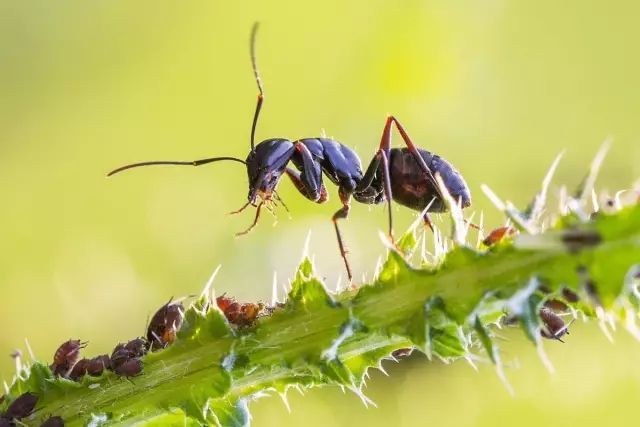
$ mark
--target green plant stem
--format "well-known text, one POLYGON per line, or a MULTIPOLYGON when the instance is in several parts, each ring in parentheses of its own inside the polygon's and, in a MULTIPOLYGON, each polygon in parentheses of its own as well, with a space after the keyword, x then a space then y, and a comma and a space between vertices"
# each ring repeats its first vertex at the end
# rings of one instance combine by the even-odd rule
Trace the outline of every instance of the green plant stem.
MULTIPOLYGON (((185 315, 186 326, 171 348, 145 356, 143 374, 129 380, 111 374, 79 383, 53 378, 43 365, 33 365, 29 379, 15 383, 12 394, 35 389, 41 397, 34 421, 34 426, 52 414, 62 416, 67 426, 85 425, 104 416, 108 425, 130 425, 134 420, 143 424, 158 417, 183 417, 191 424, 243 425, 241 403, 260 392, 285 392, 288 387, 339 384, 358 392, 366 369, 377 365, 394 350, 414 346, 428 354, 451 360, 468 355, 478 327, 474 320, 496 318, 507 311, 517 314, 526 332, 535 341, 539 340, 537 311, 528 319, 526 306, 533 300, 537 305, 546 297, 533 298, 541 293, 529 285, 532 277, 539 278, 553 295, 563 287, 568 287, 581 295, 580 307, 588 313, 599 305, 617 314, 619 298, 632 303, 632 295, 625 292, 625 276, 631 266, 640 262, 640 207, 635 207, 582 225, 569 221, 566 229, 576 233, 597 233, 602 242, 569 249, 563 241, 565 231, 553 230, 543 234, 516 239, 515 244, 505 244, 492 251, 482 253, 464 248, 453 249, 441 266, 418 269, 411 268, 399 253, 392 251, 376 282, 332 297, 313 276, 308 261, 302 265, 285 306, 271 315, 260 319, 254 327, 242 329, 231 328, 217 309, 209 307, 207 298, 201 298, 185 315), (577 273, 585 268, 597 288, 597 295, 585 293, 584 278, 577 273), (436 297, 441 303, 436 310, 430 305, 436 297)), ((485 320, 483 324, 490 327, 494 320, 485 320)))

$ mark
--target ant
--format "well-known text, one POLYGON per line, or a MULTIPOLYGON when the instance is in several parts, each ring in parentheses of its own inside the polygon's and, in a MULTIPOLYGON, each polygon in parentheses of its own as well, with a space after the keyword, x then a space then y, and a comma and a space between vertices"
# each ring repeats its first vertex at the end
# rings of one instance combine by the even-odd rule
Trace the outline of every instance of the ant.
POLYGON ((257 225, 263 205, 271 211, 278 201, 287 209, 275 189, 284 173, 304 197, 316 203, 325 203, 328 199, 327 190, 323 182, 323 174, 337 187, 342 207, 332 216, 341 256, 344 261, 349 281, 352 282, 352 274, 342 236, 337 221, 348 218, 351 199, 366 204, 378 204, 388 201, 388 222, 390 239, 394 243, 391 200, 414 210, 423 212, 426 225, 433 230, 428 212, 445 212, 447 208, 444 197, 434 175, 439 174, 446 189, 462 208, 470 206, 471 202, 470 190, 461 174, 446 160, 426 150, 417 148, 399 121, 394 116, 388 116, 383 130, 379 148, 364 173, 359 158, 355 152, 340 142, 324 137, 304 138, 293 141, 285 138, 270 138, 255 145, 255 133, 264 98, 264 89, 257 65, 255 46, 258 23, 254 23, 250 39, 250 53, 254 77, 258 88, 258 97, 251 128, 250 141, 251 150, 245 161, 236 157, 216 157, 190 161, 150 161, 126 165, 111 171, 108 176, 136 167, 155 165, 178 165, 197 166, 220 161, 231 161, 246 164, 249 184, 248 202, 232 214, 241 212, 250 205, 257 208, 253 223, 238 235, 245 235, 257 225), (402 148, 391 148, 391 135, 392 125, 398 130, 406 146, 402 148), (291 160, 296 169, 287 166, 291 160))

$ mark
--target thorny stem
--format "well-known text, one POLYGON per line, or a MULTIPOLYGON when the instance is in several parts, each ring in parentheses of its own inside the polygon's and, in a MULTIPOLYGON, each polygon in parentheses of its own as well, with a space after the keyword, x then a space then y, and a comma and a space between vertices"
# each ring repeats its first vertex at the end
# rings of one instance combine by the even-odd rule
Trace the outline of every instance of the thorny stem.
MULTIPOLYGON (((51 414, 60 415, 68 426, 85 425, 93 415, 109 414, 109 425, 121 425, 163 414, 171 407, 185 408, 185 402, 205 390, 207 394, 219 382, 219 394, 210 396, 213 402, 249 398, 257 393, 271 390, 284 391, 287 386, 340 383, 335 377, 318 375, 332 361, 322 357, 337 340, 335 360, 347 367, 363 358, 371 359, 367 366, 375 366, 393 350, 421 344, 408 332, 408 327, 430 298, 437 296, 445 302, 447 315, 459 325, 468 324, 472 315, 478 315, 483 299, 489 294, 498 295, 507 303, 510 297, 525 288, 530 277, 541 277, 548 281, 552 291, 566 286, 578 292, 582 289, 576 268, 586 265, 598 280, 600 301, 610 310, 623 289, 624 276, 631 264, 640 262, 640 206, 583 226, 570 225, 571 229, 596 231, 604 237, 597 246, 571 252, 563 245, 558 230, 533 236, 542 244, 537 248, 528 239, 516 240, 515 246, 507 245, 499 250, 482 254, 463 248, 454 251, 437 270, 409 268, 398 253, 393 252, 375 284, 361 287, 359 292, 348 291, 333 297, 337 304, 316 303, 322 296, 308 286, 289 297, 298 301, 272 316, 260 319, 255 327, 215 336, 198 334, 180 339, 169 349, 148 355, 144 360, 144 374, 129 380, 110 375, 82 384, 67 382, 42 398, 35 416, 34 426, 51 414), (229 363, 230 356, 235 360, 244 359, 244 365, 229 363), (356 332, 345 334, 344 327, 347 323, 356 332), (610 272, 610 281, 603 280, 602 271, 610 272), (222 384, 228 374, 230 386, 222 384)), ((341 382, 348 387, 358 388, 357 379, 341 382)), ((197 407, 206 413, 207 399, 197 407)))

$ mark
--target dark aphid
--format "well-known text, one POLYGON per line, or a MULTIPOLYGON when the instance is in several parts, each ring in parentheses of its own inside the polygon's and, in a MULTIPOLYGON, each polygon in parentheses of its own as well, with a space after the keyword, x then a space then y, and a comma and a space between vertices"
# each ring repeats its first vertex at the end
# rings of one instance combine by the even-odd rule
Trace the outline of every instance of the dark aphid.
POLYGON ((30 392, 26 392, 18 397, 10 404, 5 413, 3 417, 9 420, 13 420, 15 419, 20 420, 27 417, 32 414, 38 401, 38 397, 30 392))
POLYGON ((110 365, 112 370, 116 368, 125 362, 130 359, 130 355, 129 351, 124 348, 125 344, 118 344, 114 349, 111 355, 110 360, 110 365))
POLYGON ((49 418, 42 424, 41 423, 41 427, 64 427, 64 422, 62 418, 58 416, 53 416, 49 418))
MULTIPOLYGON (((257 65, 255 50, 255 41, 258 25, 252 29, 250 48, 253 70, 259 93, 251 127, 250 146, 251 150, 245 160, 237 157, 216 157, 190 161, 150 161, 126 165, 109 172, 109 176, 133 168, 154 165, 178 165, 197 166, 222 161, 232 161, 246 165, 249 189, 246 203, 234 213, 239 213, 249 206, 257 207, 253 223, 238 235, 246 234, 256 226, 263 206, 271 211, 279 202, 286 208, 276 189, 282 177, 286 175, 296 189, 306 198, 316 203, 325 203, 328 199, 327 190, 323 181, 324 176, 336 186, 342 206, 332 217, 341 256, 344 261, 350 282, 352 275, 338 221, 348 217, 352 199, 365 204, 377 204, 388 202, 388 227, 390 239, 394 242, 391 200, 423 214, 425 223, 432 228, 429 212, 445 212, 448 208, 435 176, 440 176, 448 192, 463 209, 471 205, 470 190, 461 174, 447 161, 434 153, 417 147, 397 119, 391 115, 387 117, 379 146, 368 166, 363 170, 360 159, 353 150, 336 140, 324 137, 306 138, 295 140, 284 138, 271 138, 255 144, 255 133, 264 98, 264 92, 257 65), (401 148, 391 148, 391 133, 394 126, 397 130, 406 146, 401 148)), ((162 347, 163 341, 159 340, 152 345, 162 347)))
POLYGON ((91 359, 89 359, 86 368, 86 373, 91 376, 100 376, 106 370, 111 369, 111 364, 109 355, 103 354, 91 359))
POLYGON ((575 253, 588 248, 592 248, 598 245, 602 242, 602 237, 599 232, 592 230, 568 229, 563 232, 561 238, 566 247, 569 252, 575 253))
POLYGON ((54 360, 51 369, 57 375, 66 376, 71 370, 80 358, 80 350, 86 346, 86 343, 84 343, 79 340, 69 340, 59 346, 54 355, 54 360))
POLYGON ((120 343, 114 349, 110 358, 109 365, 109 369, 115 369, 131 359, 139 358, 146 354, 148 342, 143 338, 137 338, 124 344, 120 343))
POLYGON ((152 351, 164 348, 175 341, 177 332, 181 326, 184 314, 184 308, 182 304, 178 302, 173 303, 169 301, 158 310, 151 319, 147 329, 147 334, 148 346, 152 351))
POLYGON ((114 372, 119 375, 127 377, 134 377, 142 373, 143 369, 143 364, 141 360, 137 358, 133 358, 125 361, 114 368, 114 372))
POLYGON ((403 358, 408 357, 412 354, 414 349, 412 348, 402 348, 396 350, 392 352, 392 356, 397 359, 399 358, 403 358))
POLYGON ((141 357, 145 355, 147 351, 148 344, 146 339, 139 337, 128 342, 124 347, 128 351, 132 357, 141 357))
POLYGON ((109 355, 101 355, 91 359, 81 359, 76 363, 69 374, 69 378, 76 381, 80 380, 84 375, 97 376, 102 375, 105 369, 111 369, 111 361, 109 355))
POLYGON ((567 301, 571 303, 575 303, 579 301, 579 297, 578 296, 575 292, 567 288, 563 288, 562 291, 562 297, 567 301))
POLYGON ((492 246, 501 241, 505 238, 510 237, 516 234, 517 230, 511 227, 507 226, 503 226, 495 229, 489 233, 483 241, 484 246, 492 246))
POLYGON ((74 381, 78 381, 87 374, 87 367, 89 360, 87 359, 81 359, 76 362, 67 376, 74 381))
POLYGON ((0 417, 0 427, 14 427, 15 425, 16 424, 6 418, 0 417))
POLYGON ((564 302, 558 299, 550 299, 546 301, 545 300, 544 307, 545 307, 555 312, 566 312, 569 310, 569 306, 564 302))
POLYGON ((543 324, 540 331, 541 334, 544 338, 553 339, 563 342, 561 337, 569 333, 568 326, 561 317, 550 309, 544 307, 540 310, 539 314, 543 324))

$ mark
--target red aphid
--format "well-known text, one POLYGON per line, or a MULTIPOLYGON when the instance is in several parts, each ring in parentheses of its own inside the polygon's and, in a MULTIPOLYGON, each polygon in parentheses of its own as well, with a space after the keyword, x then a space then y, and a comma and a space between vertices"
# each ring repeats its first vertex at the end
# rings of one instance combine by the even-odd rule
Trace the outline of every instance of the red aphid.
POLYGON ((494 245, 502 240, 507 237, 511 237, 517 233, 517 230, 511 227, 507 226, 503 226, 493 230, 489 234, 483 241, 484 246, 490 246, 494 245))
POLYGON ((225 296, 227 295, 223 295, 216 298, 216 302, 219 309, 224 313, 226 312, 231 304, 235 303, 235 299, 228 297, 225 296))
POLYGON ((264 304, 260 303, 247 303, 241 304, 230 298, 224 297, 218 297, 217 300, 218 307, 222 310, 225 316, 229 322, 237 326, 249 326, 253 324, 258 316, 264 310, 264 304))

